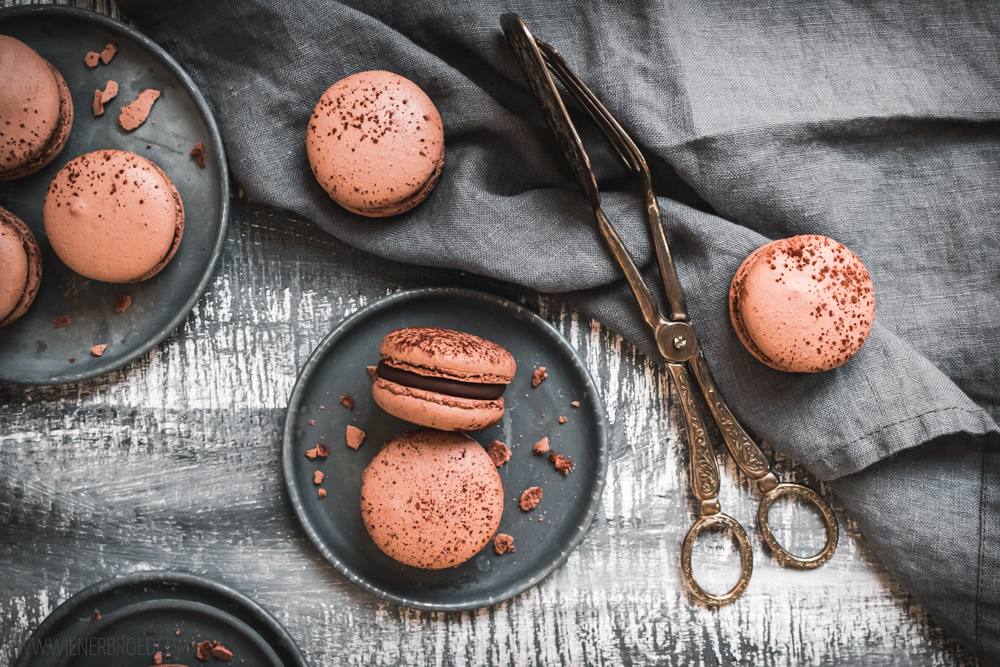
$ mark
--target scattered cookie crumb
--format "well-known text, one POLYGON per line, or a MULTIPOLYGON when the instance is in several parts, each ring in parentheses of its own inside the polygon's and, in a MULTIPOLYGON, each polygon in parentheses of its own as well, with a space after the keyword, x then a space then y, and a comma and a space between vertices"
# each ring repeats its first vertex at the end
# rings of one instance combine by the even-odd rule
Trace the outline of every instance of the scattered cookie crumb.
POLYGON ((548 437, 545 437, 539 441, 535 443, 532 450, 534 454, 543 454, 549 451, 550 447, 548 437))
POLYGON ((190 154, 191 158, 195 160, 202 169, 206 166, 205 150, 202 142, 199 142, 191 149, 190 154))
POLYGON ((91 623, 95 623, 102 619, 98 609, 94 609, 94 611, 91 618, 91 623))
POLYGON ((311 460, 315 460, 317 457, 324 458, 328 456, 329 452, 328 447, 322 444, 318 444, 315 448, 311 449, 306 452, 306 456, 311 460))
POLYGON ((318 497, 319 499, 323 499, 327 494, 326 490, 321 488, 318 491, 318 497))
POLYGON ((580 402, 578 401, 574 401, 570 404, 575 408, 579 408, 580 406, 580 402))
POLYGON ((511 458, 511 452, 505 443, 498 440, 492 440, 487 447, 487 453, 492 460, 496 467, 500 467, 511 458))
POLYGON ((212 655, 217 659, 226 661, 230 661, 233 656, 232 652, 227 649, 219 643, 218 641, 212 650, 212 655))
POLYGON ((100 60, 100 54, 96 52, 91 51, 86 54, 85 58, 85 62, 88 67, 92 68, 97 66, 100 60))
POLYGON ((116 312, 120 313, 124 312, 131 306, 132 300, 131 296, 127 294, 119 296, 116 302, 115 307, 116 312))
POLYGON ((550 461, 554 464, 556 470, 567 476, 572 468, 572 463, 571 459, 562 455, 551 452, 549 456, 550 461))
POLYGON ((70 363, 75 363, 75 358, 69 358, 68 361, 70 363))
POLYGON ((348 446, 355 450, 359 448, 365 439, 366 435, 364 431, 352 425, 348 425, 346 429, 346 442, 348 446))
POLYGON ((568 422, 567 417, 563 416, 558 417, 558 421, 560 424, 564 424, 568 422))
POLYGON ((101 357, 106 349, 108 344, 100 344, 92 347, 91 350, 92 355, 97 357, 101 357))
POLYGON ((342 395, 339 402, 349 410, 353 411, 355 406, 354 399, 349 395, 342 395))
POLYGON ((132 131, 144 123, 148 116, 154 103, 160 95, 160 91, 153 89, 143 90, 132 104, 122 107, 119 117, 119 123, 126 131, 132 131))
POLYGON ((316 485, 322 484, 325 474, 321 471, 318 470, 314 472, 314 478, 313 480, 316 485))
POLYGON ((533 372, 532 381, 532 386, 536 387, 544 380, 548 377, 547 368, 543 366, 544 367, 540 367, 533 372))
POLYGON ((315 424, 315 420, 314 419, 310 419, 309 421, 309 425, 312 426, 316 425, 315 424))
POLYGON ((378 376, 377 375, 377 367, 375 366, 369 366, 368 365, 367 370, 373 380, 377 380, 378 376))
POLYGON ((118 51, 118 47, 116 43, 108 43, 100 55, 100 59, 105 65, 109 64, 112 59, 118 51))
POLYGON ((206 640, 197 644, 196 656, 198 660, 207 661, 212 657, 212 651, 213 647, 212 642, 206 640))
POLYGON ((519 503, 520 507, 523 511, 529 511, 538 506, 543 494, 542 488, 536 486, 528 489, 522 493, 519 503))
POLYGON ((93 112, 95 117, 103 115, 104 111, 104 105, 116 96, 118 91, 118 84, 114 81, 108 80, 105 90, 95 89, 95 93, 93 103, 93 112))
POLYGON ((502 555, 506 553, 514 553, 516 550, 513 545, 513 539, 510 535, 504 534, 498 534, 494 540, 494 549, 498 555, 502 555))
POLYGON ((56 329, 63 328, 71 324, 71 320, 68 315, 64 315, 55 319, 53 324, 53 328, 56 329))
POLYGON ((163 657, 161 652, 156 652, 153 656, 153 661, 154 665, 161 665, 162 663, 163 657))

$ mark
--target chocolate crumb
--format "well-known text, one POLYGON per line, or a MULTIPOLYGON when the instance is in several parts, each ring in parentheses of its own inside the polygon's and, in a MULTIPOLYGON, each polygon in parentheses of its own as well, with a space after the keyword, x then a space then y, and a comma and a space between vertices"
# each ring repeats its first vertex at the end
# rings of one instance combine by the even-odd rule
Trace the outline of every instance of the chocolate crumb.
POLYGON ((53 324, 53 328, 56 329, 62 328, 71 325, 71 320, 68 315, 64 315, 55 319, 53 324))
POLYGON ((564 424, 568 422, 567 417, 563 416, 558 417, 558 421, 560 424, 564 424))
POLYGON ((232 652, 227 649, 219 643, 216 643, 212 650, 212 655, 219 660, 230 661, 233 656, 232 652))
POLYGON ((92 615, 91 619, 91 623, 95 623, 102 619, 98 609, 95 609, 92 615))
POLYGON ((318 497, 319 499, 323 499, 327 494, 326 490, 321 488, 318 491, 318 497))
POLYGON ((322 484, 325 474, 321 471, 318 470, 314 472, 313 482, 317 485, 322 484))
POLYGON ((92 355, 97 357, 101 357, 107 347, 107 344, 100 344, 92 347, 91 350, 92 355))
POLYGON ((578 401, 574 401, 570 404, 575 408, 579 408, 580 406, 580 402, 578 401))
POLYGON ((323 444, 317 444, 316 451, 318 456, 322 458, 326 458, 329 453, 329 449, 323 444))
POLYGON ((162 663, 163 657, 161 652, 156 652, 153 656, 153 661, 154 665, 161 665, 162 663))
POLYGON ((196 656, 198 660, 207 661, 212 657, 212 651, 213 647, 212 642, 206 640, 197 644, 196 656))
POLYGON ((340 399, 340 403, 346 407, 349 410, 353 411, 355 406, 354 399, 349 395, 343 395, 340 399))
POLYGON ((550 447, 548 437, 544 437, 544 438, 534 444, 533 449, 533 454, 543 454, 549 451, 550 447))
POLYGON ((88 67, 92 68, 97 66, 100 60, 100 54, 96 52, 91 51, 86 54, 85 58, 85 62, 88 67))
POLYGON ((202 142, 199 142, 191 149, 190 154, 191 158, 195 160, 202 169, 206 166, 205 150, 202 142))
POLYGON ((310 419, 309 421, 309 425, 312 426, 316 425, 315 424, 315 420, 314 419, 310 419))
POLYGON ((553 451, 550 455, 550 460, 554 465, 556 470, 567 476, 572 468, 572 460, 560 454, 555 454, 553 451))
POLYGON ((523 511, 529 511, 538 506, 543 494, 542 488, 536 486, 528 489, 522 493, 519 503, 520 507, 523 511))
POLYGON ((116 302, 115 307, 116 312, 120 313, 124 312, 131 306, 132 300, 130 295, 120 295, 116 302))
POLYGON ((68 361, 70 363, 75 363, 75 358, 69 358, 68 361))
POLYGON ((120 124, 126 131, 132 131, 144 123, 148 116, 154 103, 160 95, 160 91, 153 89, 146 89, 140 93, 134 102, 121 108, 119 119, 120 124))
POLYGON ((346 442, 349 447, 356 450, 361 446, 366 436, 364 431, 352 425, 348 425, 346 429, 346 442))
POLYGON ((367 370, 373 380, 376 380, 378 376, 377 375, 377 367, 375 366, 369 366, 368 365, 367 370))
POLYGON ((100 59, 105 65, 109 64, 112 59, 117 52, 118 51, 118 47, 116 43, 108 43, 100 55, 100 59))
POLYGON ((500 467, 511 458, 511 451, 506 445, 506 444, 498 440, 492 440, 487 447, 487 453, 492 460, 496 467, 500 467))
POLYGON ((532 386, 536 387, 544 380, 548 377, 547 368, 543 366, 544 367, 540 367, 533 372, 532 381, 532 386))
POLYGON ((513 545, 513 539, 510 535, 504 534, 498 534, 494 540, 494 549, 498 555, 502 555, 506 553, 514 553, 516 550, 513 545))

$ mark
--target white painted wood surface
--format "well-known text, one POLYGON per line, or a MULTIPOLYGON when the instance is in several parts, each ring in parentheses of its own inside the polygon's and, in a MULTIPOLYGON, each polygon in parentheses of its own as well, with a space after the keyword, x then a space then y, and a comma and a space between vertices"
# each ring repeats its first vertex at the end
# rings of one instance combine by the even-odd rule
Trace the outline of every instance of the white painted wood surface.
MULTIPOLYGON (((765 552, 755 528, 756 501, 747 482, 725 456, 721 505, 749 529, 756 553, 754 578, 741 601, 715 612, 692 604, 679 574, 680 543, 695 514, 686 487, 686 444, 677 427, 682 421, 664 371, 607 330, 562 308, 557 300, 459 273, 385 262, 349 248, 306 222, 285 218, 234 196, 234 215, 215 279, 183 326, 147 357, 105 378, 65 387, 34 388, 0 385, 0 667, 10 664, 21 643, 54 607, 81 588, 113 575, 151 569, 177 569, 203 574, 248 594, 273 613, 291 631, 312 665, 899 665, 970 666, 976 664, 885 571, 833 497, 843 534, 833 561, 813 573, 782 569, 765 552), (472 613, 440 614, 402 609, 360 591, 328 565, 302 533, 283 490, 278 454, 280 426, 294 379, 313 348, 342 318, 387 292, 422 285, 468 285, 500 293, 534 308, 561 330, 584 358, 600 389, 612 424, 612 462, 600 513, 584 541, 566 564, 535 589, 496 607, 472 613)), ((779 535, 803 551, 821 544, 821 528, 808 511, 774 511, 779 535)), ((700 572, 716 591, 733 579, 734 554, 724 540, 708 538, 698 551, 709 563, 700 572)), ((777 462, 784 477, 814 482, 788 461, 777 462)), ((75 3, 114 13, 108 3, 75 3)))

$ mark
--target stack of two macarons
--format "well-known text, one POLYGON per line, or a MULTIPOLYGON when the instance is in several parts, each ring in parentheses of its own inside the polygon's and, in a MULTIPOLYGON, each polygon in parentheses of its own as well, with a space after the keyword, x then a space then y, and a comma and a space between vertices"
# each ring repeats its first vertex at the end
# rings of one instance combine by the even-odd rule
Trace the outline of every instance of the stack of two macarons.
MULTIPOLYGON (((121 150, 102 150, 77 157, 64 166, 50 183, 42 209, 45 233, 54 251, 69 268, 86 277, 104 282, 126 283, 147 280, 163 269, 177 251, 184 229, 184 211, 180 196, 170 178, 149 159, 121 150)), ((74 117, 72 100, 64 79, 48 61, 21 41, 0 34, 0 181, 30 176, 49 164, 66 147, 74 117)), ((7 210, 0 210, 0 326, 13 322, 27 311, 39 290, 42 271, 41 251, 33 234, 23 222, 7 210)))
POLYGON ((430 327, 414 327, 391 332, 381 341, 379 365, 368 368, 374 380, 372 393, 376 403, 390 414, 426 428, 400 434, 385 444, 362 474, 361 509, 365 526, 380 549, 399 562, 426 570, 458 566, 476 554, 496 536, 503 510, 503 487, 495 465, 482 446, 463 432, 484 429, 497 423, 505 413, 502 395, 516 372, 516 362, 505 348, 472 334, 430 327))

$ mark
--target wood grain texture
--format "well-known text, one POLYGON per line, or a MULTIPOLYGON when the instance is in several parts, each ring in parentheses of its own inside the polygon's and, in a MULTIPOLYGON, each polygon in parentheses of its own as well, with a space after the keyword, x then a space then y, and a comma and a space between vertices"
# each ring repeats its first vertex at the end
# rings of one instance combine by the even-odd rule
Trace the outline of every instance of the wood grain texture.
MULTIPOLYGON (((680 544, 695 515, 687 484, 687 449, 682 418, 665 369, 644 357, 609 330, 566 309, 555 299, 465 274, 388 262, 349 248, 311 225, 249 203, 234 193, 234 215, 214 281, 182 327, 148 356, 106 377, 65 387, 26 388, 0 384, 0 667, 10 664, 20 644, 55 606, 84 587, 110 576, 143 570, 176 569, 206 575, 251 596, 283 622, 313 665, 893 665, 970 666, 976 664, 886 572, 833 498, 843 531, 837 555, 819 571, 799 572, 781 568, 765 552, 755 526, 757 496, 714 438, 723 466, 720 502, 750 532, 755 556, 754 578, 741 601, 715 612, 691 603, 679 574, 680 544), (303 534, 283 489, 278 452, 284 408, 298 371, 319 341, 344 317, 388 292, 426 285, 463 285, 496 292, 534 309, 560 329, 585 360, 603 395, 612 428, 612 462, 599 516, 575 554, 540 586, 508 602, 478 612, 445 614, 406 610, 362 592, 326 563, 303 534)), ((820 523, 806 509, 777 508, 772 520, 778 538, 804 551, 822 544, 820 523)), ((699 546, 701 580, 718 592, 734 579, 735 553, 726 541, 705 536, 699 546)), ((778 459, 783 478, 815 484, 801 469, 778 459)), ((113 3, 73 3, 115 14, 113 3)))

